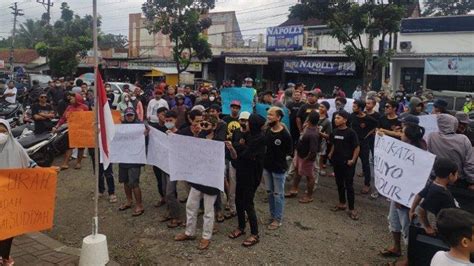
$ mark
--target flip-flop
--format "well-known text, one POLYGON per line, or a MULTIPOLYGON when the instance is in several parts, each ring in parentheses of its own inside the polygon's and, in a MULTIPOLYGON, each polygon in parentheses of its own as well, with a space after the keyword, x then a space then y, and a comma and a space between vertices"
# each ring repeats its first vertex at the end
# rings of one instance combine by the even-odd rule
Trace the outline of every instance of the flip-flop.
POLYGON ((229 238, 234 239, 235 239, 241 236, 246 234, 245 231, 239 230, 237 229, 233 231, 228 235, 229 238))
POLYGON ((257 236, 251 235, 253 236, 251 236, 245 240, 244 241, 242 244, 242 246, 246 247, 250 247, 258 243, 259 243, 259 237, 257 236))
POLYGON ((60 165, 60 170, 65 170, 69 169, 69 166, 67 165, 62 165, 61 167, 60 165))
POLYGON ((401 253, 397 253, 392 251, 393 250, 387 249, 385 249, 379 252, 381 256, 386 257, 400 257, 401 255, 401 253))
POLYGON ((299 192, 293 192, 289 191, 291 192, 285 194, 285 196, 284 194, 285 198, 292 198, 297 197, 298 193, 299 192))
POLYGON ((145 210, 143 210, 145 209, 141 210, 137 212, 135 211, 132 215, 132 217, 137 217, 142 215, 143 213, 144 215, 145 210))
POLYGON ((348 208, 346 207, 344 207, 336 206, 332 208, 331 211, 336 212, 340 211, 344 211, 348 208))
POLYGON ((123 205, 119 207, 118 210, 120 211, 124 211, 131 208, 133 206, 129 205, 123 205))
POLYGON ((74 168, 74 169, 78 170, 81 169, 81 164, 76 164, 74 168))
POLYGON ((353 220, 355 221, 359 220, 359 217, 357 213, 355 213, 349 212, 349 217, 353 220))
POLYGON ((298 202, 304 204, 313 202, 313 198, 309 198, 305 197, 306 198, 302 198, 298 200, 298 202))

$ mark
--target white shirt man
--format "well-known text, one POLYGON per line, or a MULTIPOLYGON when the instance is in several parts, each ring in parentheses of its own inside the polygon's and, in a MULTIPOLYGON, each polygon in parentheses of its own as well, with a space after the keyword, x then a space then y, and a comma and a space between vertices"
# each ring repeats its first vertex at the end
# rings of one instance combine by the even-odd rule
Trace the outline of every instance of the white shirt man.
POLYGON ((13 104, 16 102, 17 88, 15 87, 13 82, 12 82, 8 84, 8 86, 4 92, 3 95, 5 97, 5 101, 6 101, 9 103, 13 104))
POLYGON ((162 94, 163 96, 163 91, 159 90, 155 90, 155 98, 151 100, 148 104, 147 111, 148 121, 152 123, 158 123, 159 121, 157 114, 157 110, 162 107, 167 107, 165 108, 169 109, 169 106, 167 101, 161 98, 162 94))

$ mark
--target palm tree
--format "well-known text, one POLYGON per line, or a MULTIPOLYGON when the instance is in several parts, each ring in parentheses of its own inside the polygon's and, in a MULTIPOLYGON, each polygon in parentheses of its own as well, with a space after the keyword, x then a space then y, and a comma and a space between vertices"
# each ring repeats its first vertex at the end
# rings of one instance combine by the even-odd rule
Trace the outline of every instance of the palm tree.
POLYGON ((25 23, 21 24, 19 30, 17 34, 16 41, 18 42, 18 46, 20 46, 31 49, 34 49, 35 45, 39 42, 43 40, 44 34, 44 28, 41 24, 41 23, 40 19, 35 21, 31 19, 28 19, 25 23))

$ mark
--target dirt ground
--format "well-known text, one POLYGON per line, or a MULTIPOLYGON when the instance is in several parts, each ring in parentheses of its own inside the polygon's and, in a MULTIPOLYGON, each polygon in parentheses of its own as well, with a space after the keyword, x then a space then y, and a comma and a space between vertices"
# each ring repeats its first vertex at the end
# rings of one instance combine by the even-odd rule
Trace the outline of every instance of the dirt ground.
MULTIPOLYGON (((231 240, 226 235, 237 226, 236 218, 217 225, 219 232, 213 236, 210 248, 205 251, 197 251, 198 240, 188 242, 174 242, 173 237, 178 233, 184 231, 184 228, 168 229, 165 224, 158 221, 165 212, 165 207, 157 208, 153 207, 159 198, 155 179, 151 166, 146 166, 141 178, 141 186, 144 197, 145 214, 139 217, 131 217, 132 211, 118 212, 118 206, 125 198, 122 186, 118 184, 117 166, 115 166, 116 193, 119 198, 119 203, 111 204, 103 198, 99 202, 100 220, 99 231, 107 236, 110 258, 124 265, 145 265, 162 264, 167 265, 190 264, 275 264, 349 265, 380 265, 394 260, 378 256, 378 251, 392 243, 387 224, 388 202, 383 198, 372 200, 360 194, 363 178, 356 177, 356 207, 359 211, 360 221, 352 221, 344 211, 335 213, 329 210, 337 203, 337 191, 333 177, 321 177, 316 191, 314 202, 304 205, 298 203, 296 199, 287 199, 285 209, 283 226, 277 231, 267 231, 264 225, 259 225, 261 242, 252 248, 245 248, 240 245, 243 239, 231 240)), ((81 247, 82 239, 91 232, 91 223, 93 212, 93 197, 94 181, 89 157, 83 161, 83 169, 77 170, 71 169, 60 173, 58 180, 58 188, 54 228, 46 234, 70 246, 81 247)), ((261 223, 269 217, 268 204, 263 201, 267 194, 260 188, 255 199, 258 218, 261 223)), ((203 224, 200 215, 198 229, 203 224)), ((182 204, 183 218, 185 205, 182 204)), ((300 191, 304 191, 304 182, 300 191)), ((198 239, 202 231, 198 230, 198 239)))

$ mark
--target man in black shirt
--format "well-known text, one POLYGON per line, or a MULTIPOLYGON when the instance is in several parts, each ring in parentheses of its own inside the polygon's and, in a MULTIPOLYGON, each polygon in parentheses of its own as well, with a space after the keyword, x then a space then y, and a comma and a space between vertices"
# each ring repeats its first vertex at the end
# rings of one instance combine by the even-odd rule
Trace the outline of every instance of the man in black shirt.
POLYGON ((300 134, 299 129, 296 122, 298 113, 301 107, 304 103, 301 99, 302 97, 301 92, 297 90, 294 90, 292 98, 292 100, 287 106, 287 107, 289 111, 290 118, 289 116, 290 124, 290 132, 294 143, 296 143, 299 138, 300 134))
POLYGON ((369 137, 375 132, 377 125, 377 121, 364 113, 366 103, 362 100, 356 100, 353 104, 353 113, 351 114, 350 123, 352 128, 357 134, 360 145, 360 151, 359 156, 361 159, 362 166, 364 177, 364 187, 361 192, 363 194, 368 194, 370 190, 371 173, 370 168, 370 164, 369 160, 370 152, 369 137))
POLYGON ((47 96, 45 93, 41 93, 38 98, 40 101, 32 106, 32 115, 35 122, 35 126, 34 133, 37 134, 41 134, 45 132, 50 132, 53 126, 51 120, 55 115, 51 105, 47 103, 47 96))
POLYGON ((226 123, 227 127, 227 140, 230 140, 232 137, 233 131, 241 127, 240 126, 239 120, 239 116, 241 109, 241 105, 240 101, 234 100, 233 100, 230 105, 231 109, 231 113, 223 118, 223 121, 226 123))
POLYGON ((346 193, 350 212, 350 219, 357 220, 358 216, 354 208, 354 204, 355 198, 353 184, 353 179, 355 172, 355 168, 360 149, 357 134, 353 129, 347 127, 347 121, 350 116, 346 111, 342 110, 343 111, 336 112, 335 119, 336 130, 331 135, 331 142, 333 145, 328 156, 334 168, 334 172, 337 186, 338 187, 339 203, 332 211, 340 211, 346 209, 346 193))
POLYGON ((301 107, 298 112, 296 120, 297 126, 299 130, 300 134, 303 130, 303 125, 305 122, 308 115, 311 111, 315 111, 317 112, 319 111, 318 96, 317 92, 313 91, 309 91, 307 94, 307 103, 301 106, 301 107))
POLYGON ((389 136, 399 139, 401 138, 401 123, 398 118, 396 112, 398 105, 395 101, 389 101, 385 104, 384 108, 385 110, 385 114, 384 116, 380 118, 378 126, 379 127, 379 131, 389 136))

